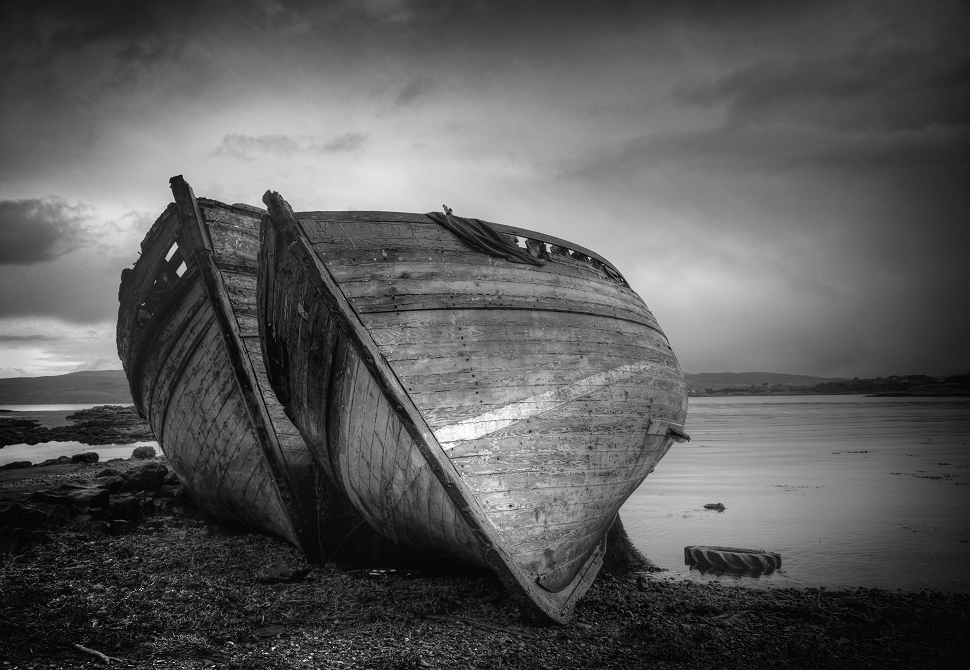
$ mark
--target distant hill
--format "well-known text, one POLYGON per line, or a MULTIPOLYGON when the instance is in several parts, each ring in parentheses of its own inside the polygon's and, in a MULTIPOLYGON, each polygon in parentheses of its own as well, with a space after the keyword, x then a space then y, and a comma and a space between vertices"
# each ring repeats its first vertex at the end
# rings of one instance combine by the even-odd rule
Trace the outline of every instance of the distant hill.
POLYGON ((125 371, 119 370, 78 372, 55 376, 4 378, 0 380, 0 404, 6 405, 17 404, 80 404, 103 403, 132 403, 125 371))
POLYGON ((970 397, 970 372, 942 377, 914 374, 902 376, 894 375, 869 379, 851 378, 824 378, 800 375, 755 372, 751 373, 714 373, 684 374, 690 396, 779 395, 847 395, 951 397, 970 397))
POLYGON ((722 373, 703 373, 695 374, 685 373, 684 375, 688 390, 699 391, 706 389, 721 389, 734 386, 739 387, 761 386, 766 383, 775 386, 813 386, 820 383, 840 381, 848 379, 844 377, 828 378, 778 373, 756 372, 747 372, 741 373, 726 372, 722 373))

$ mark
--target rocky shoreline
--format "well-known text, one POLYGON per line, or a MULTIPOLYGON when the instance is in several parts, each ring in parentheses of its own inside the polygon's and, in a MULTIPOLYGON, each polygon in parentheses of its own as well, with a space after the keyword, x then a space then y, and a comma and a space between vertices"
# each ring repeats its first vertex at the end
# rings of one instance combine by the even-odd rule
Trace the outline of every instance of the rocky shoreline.
POLYGON ((670 580, 661 572, 624 570, 602 573, 566 627, 537 627, 528 622, 495 578, 485 574, 336 564, 305 566, 297 550, 272 538, 237 532, 204 520, 160 459, 131 460, 98 464, 77 464, 0 472, 0 535, 26 534, 0 558, 0 654, 3 668, 60 668, 104 665, 101 653, 123 668, 511 668, 552 670, 567 667, 606 668, 957 668, 967 656, 968 595, 936 592, 894 593, 880 590, 758 589, 670 580), (32 527, 15 531, 10 522, 15 517, 32 527))
POLYGON ((66 417, 67 425, 44 426, 35 415, 40 412, 24 411, 15 412, 7 411, 0 415, 0 447, 16 444, 34 445, 49 442, 74 441, 89 445, 126 444, 155 439, 152 430, 145 420, 139 417, 133 406, 103 405, 70 413, 66 417))

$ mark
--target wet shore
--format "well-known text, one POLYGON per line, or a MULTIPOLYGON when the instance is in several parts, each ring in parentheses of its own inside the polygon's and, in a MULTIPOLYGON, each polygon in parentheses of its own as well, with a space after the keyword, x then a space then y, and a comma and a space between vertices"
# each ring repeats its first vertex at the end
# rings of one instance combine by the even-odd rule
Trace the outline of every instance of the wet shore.
POLYGON ((100 479, 131 490, 113 495, 140 497, 149 512, 116 533, 111 525, 77 515, 42 530, 0 561, 0 654, 5 668, 103 666, 94 651, 116 659, 111 665, 152 668, 592 668, 956 668, 967 653, 969 599, 966 594, 888 592, 882 590, 758 589, 670 580, 662 572, 624 571, 601 574, 567 626, 535 627, 492 576, 476 573, 395 570, 392 566, 304 565, 299 552, 279 541, 210 524, 181 501, 172 482, 145 489, 118 483, 146 463, 128 462, 58 466, 0 473, 0 509, 42 491, 97 486, 100 479), (106 466, 120 474, 97 478, 106 466))

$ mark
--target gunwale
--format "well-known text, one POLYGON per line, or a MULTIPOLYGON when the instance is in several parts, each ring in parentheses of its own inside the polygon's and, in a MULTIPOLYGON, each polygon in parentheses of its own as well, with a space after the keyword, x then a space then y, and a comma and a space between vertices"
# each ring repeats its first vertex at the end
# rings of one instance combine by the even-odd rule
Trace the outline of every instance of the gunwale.
MULTIPOLYGON (((295 213, 300 220, 317 221, 338 220, 342 221, 353 220, 358 220, 366 222, 377 221, 384 221, 414 223, 437 226, 427 215, 404 212, 370 211, 357 210, 352 212, 338 211, 304 211, 295 213)), ((558 237, 517 226, 496 223, 482 220, 487 224, 499 231, 504 233, 541 241, 545 243, 561 246, 595 259, 608 266, 615 272, 622 277, 615 265, 596 252, 558 237)))

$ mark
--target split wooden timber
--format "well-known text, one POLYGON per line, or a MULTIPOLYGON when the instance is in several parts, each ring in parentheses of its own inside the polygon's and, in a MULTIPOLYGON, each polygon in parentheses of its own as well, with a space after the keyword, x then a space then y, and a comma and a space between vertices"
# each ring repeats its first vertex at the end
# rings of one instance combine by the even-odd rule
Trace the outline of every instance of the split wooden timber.
POLYGON ((136 407, 149 422, 163 450, 191 496, 211 514, 284 539, 301 548, 309 561, 319 561, 331 538, 325 536, 326 515, 333 496, 294 425, 289 421, 265 378, 254 309, 260 209, 240 205, 232 206, 196 197, 181 175, 170 180, 175 200, 158 219, 142 243, 142 253, 135 266, 122 272, 117 343, 136 407))
POLYGON ((564 241, 502 225, 502 232, 528 236, 527 249, 548 259, 543 266, 517 265, 475 251, 425 215, 378 212, 311 212, 295 215, 279 194, 266 192, 257 293, 261 341, 270 384, 329 475, 372 526, 398 543, 445 553, 494 570, 514 593, 553 621, 566 621, 602 566, 606 535, 619 509, 683 431, 687 405, 685 384, 675 356, 650 311, 610 264, 586 250, 571 253, 564 241))

